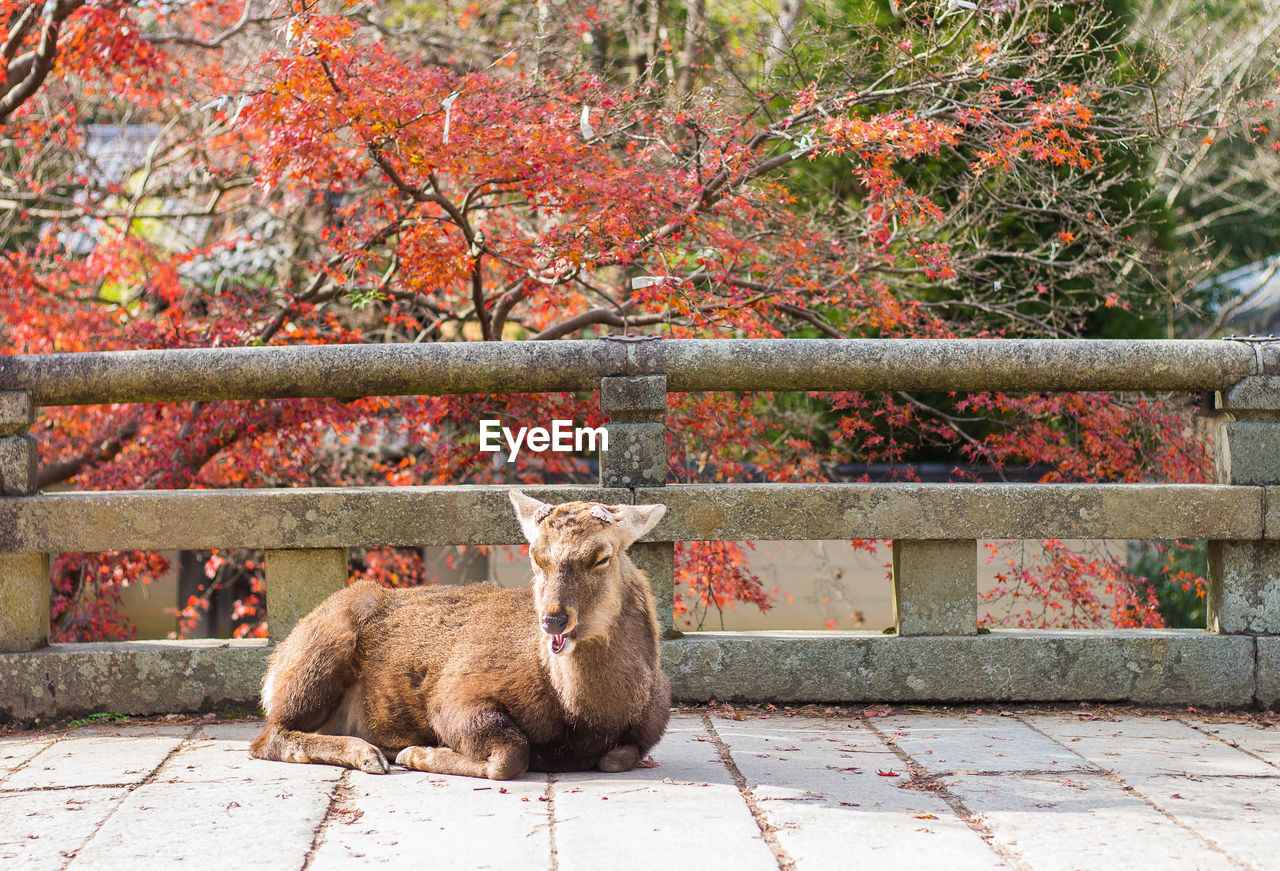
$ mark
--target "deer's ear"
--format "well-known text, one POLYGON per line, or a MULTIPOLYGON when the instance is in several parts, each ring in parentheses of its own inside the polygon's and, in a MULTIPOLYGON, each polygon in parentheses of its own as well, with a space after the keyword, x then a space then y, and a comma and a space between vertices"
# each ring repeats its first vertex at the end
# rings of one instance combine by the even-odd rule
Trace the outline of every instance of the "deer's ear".
POLYGON ((539 524, 548 516, 552 510, 553 506, 528 496, 517 490, 512 490, 507 493, 514 507, 523 533, 530 546, 535 544, 540 536, 539 524))
POLYGON ((618 525, 624 536, 624 547, 628 547, 645 534, 654 528, 666 513, 666 506, 659 504, 647 505, 625 505, 611 506, 610 510, 616 518, 618 525))

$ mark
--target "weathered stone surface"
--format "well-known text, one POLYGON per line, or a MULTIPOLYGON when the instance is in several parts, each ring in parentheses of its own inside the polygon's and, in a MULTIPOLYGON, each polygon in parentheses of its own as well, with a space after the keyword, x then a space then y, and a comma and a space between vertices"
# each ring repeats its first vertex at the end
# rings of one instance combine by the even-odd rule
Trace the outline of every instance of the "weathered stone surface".
POLYGON ((947 785, 992 833, 994 844, 1020 857, 1024 867, 1044 871, 1077 871, 1081 869, 1223 869, 1239 869, 1239 865, 1196 833, 1188 831, 1130 791, 1130 787, 1099 777, 1063 777, 1051 774, 996 778, 977 776, 957 777, 947 785))
POLYGON ((1160 716, 1126 718, 1123 723, 1101 719, 1092 720, 1051 715, 1027 715, 1026 721, 1081 756, 1125 779, 1180 774, 1196 777, 1240 776, 1280 776, 1280 770, 1188 725, 1160 716))
POLYGON ((74 795, 58 790, 0 794, 0 865, 6 868, 19 868, 25 871, 61 871, 67 867, 69 859, 90 839, 100 824, 115 810, 127 793, 121 788, 87 788, 75 790, 74 795))
POLYGON ((26 433, 34 422, 35 410, 29 394, 22 392, 10 391, 0 391, 0 436, 12 436, 26 433))
POLYGON ((912 702, 1065 701, 1093 700, 1228 707, 1251 704, 1253 696, 1253 639, 1185 630, 1061 631, 1000 630, 972 637, 890 637, 862 632, 696 633, 663 644, 664 667, 671 678, 674 698, 689 701, 740 699, 776 702, 912 702))
POLYGON ((763 840, 750 811, 701 726, 696 721, 677 719, 652 754, 661 766, 613 775, 594 772, 557 775, 553 790, 555 802, 557 865, 561 871, 597 871, 604 868, 655 869, 687 868, 714 871, 773 871, 779 866, 763 840), (690 820, 699 822, 691 829, 690 820))
MULTIPOLYGON (((0 552, 200 549, 234 547, 269 549, 466 544, 516 544, 524 542, 504 485, 502 486, 322 488, 105 492, 67 492, 20 499, 0 499, 0 552)), ((575 500, 631 503, 631 491, 569 485, 520 487, 531 496, 552 503, 575 500)))
POLYGON ((10 356, 0 359, 0 388, 29 392, 36 405, 68 405, 127 402, 305 397, 594 390, 601 377, 667 374, 671 391, 722 390, 1142 390, 1219 390, 1258 372, 1254 348, 1243 343, 1187 340, 1098 340, 745 339, 739 340, 667 340, 630 344, 594 341, 433 343, 181 349, 10 356))
POLYGON ((1217 423, 1214 438, 1216 479, 1219 484, 1260 485, 1280 483, 1280 420, 1225 420, 1217 423))
POLYGON ((20 553, 16 554, 0 554, 0 651, 26 651, 44 646, 48 640, 50 624, 50 579, 48 557, 42 553, 20 553))
POLYGON ((892 557, 895 621, 899 636, 977 635, 977 542, 973 540, 914 541, 894 539, 892 557))
POLYGON ((862 724, 797 718, 793 720, 748 718, 742 721, 715 719, 714 724, 776 836, 799 871, 823 869, 837 871, 864 866, 850 857, 874 857, 865 866, 888 869, 945 867, 950 870, 998 868, 999 858, 979 835, 958 818, 936 792, 902 788, 906 773, 899 758, 862 724), (893 772, 894 777, 878 775, 878 771, 893 772))
POLYGON ((1256 667, 1256 695, 1257 703, 1269 709, 1280 710, 1280 637, 1268 637, 1264 636, 1254 639, 1257 646, 1256 667))
POLYGON ((1215 541, 1209 543, 1208 554, 1209 573, 1207 595, 1208 626, 1211 631, 1234 634, 1280 634, 1280 541, 1215 541))
POLYGON ((606 377, 601 380, 599 392, 599 407, 616 422, 660 420, 665 416, 668 404, 666 377, 661 375, 629 377, 606 377))
POLYGON ((37 460, 37 452, 35 439, 28 435, 18 435, 0 438, 0 494, 7 496, 25 496, 34 493, 36 488, 37 460))
MULTIPOLYGON (((1151 777, 1136 777, 1128 781, 1136 793, 1146 798, 1178 822, 1196 833, 1207 842, 1216 846, 1234 861, 1219 863, 1222 868, 1271 868, 1275 866, 1280 844, 1275 821, 1280 818, 1280 773, 1273 769, 1270 777, 1225 777, 1201 778, 1193 773, 1151 777)), ((1196 867, 1184 860, 1171 867, 1196 867)), ((1144 867, 1160 867, 1160 863, 1154 862, 1144 867)))
POLYGON ((1247 722, 1197 719, 1187 721, 1188 725, 1203 734, 1214 737, 1228 745, 1239 749, 1266 762, 1276 770, 1276 775, 1280 777, 1280 732, 1266 720, 1247 722))
POLYGON ((132 714, 222 710, 256 710, 259 705, 259 690, 270 648, 264 641, 209 641, 56 644, 30 653, 0 655, 0 721, 83 715, 103 711, 132 714))
POLYGON ((83 405, 116 402, 145 402, 314 397, 351 398, 370 395, 421 395, 595 390, 601 377, 626 374, 626 349, 590 339, 549 342, 467 342, 178 349, 7 356, 0 360, 0 388, 30 392, 36 406, 83 405))
POLYGON ((183 741, 183 735, 154 734, 143 737, 73 733, 50 746, 4 782, 5 790, 37 789, 79 786, 107 786, 139 784, 146 780, 183 741))
POLYGON ((323 549, 269 550, 265 552, 265 586, 269 637, 274 643, 283 640, 298 622, 333 593, 346 587, 349 579, 348 552, 340 547, 323 549))
POLYGON ((22 767, 33 757, 41 752, 53 742, 55 736, 38 734, 33 737, 16 737, 0 738, 0 785, 14 771, 22 767))
MULTIPOLYGON (((870 702, 1109 701, 1227 707, 1254 703, 1254 638, 1186 630, 1032 631, 997 630, 987 635, 964 637, 892 637, 863 632, 696 633, 663 642, 663 661, 677 701, 748 700, 775 702, 870 702)), ((40 651, 0 655, 0 721, 112 711, 133 714, 221 709, 252 710, 259 706, 258 693, 270 648, 262 642, 193 642, 54 645, 40 651)))
POLYGON ((602 487, 655 487, 665 485, 667 464, 666 427, 663 423, 653 422, 611 423, 607 425, 609 450, 600 452, 599 474, 602 487))
POLYGON ((1245 417, 1270 416, 1280 412, 1280 375, 1266 375, 1245 378, 1220 394, 1219 409, 1230 413, 1239 414, 1245 417))
POLYGON ((857 538, 920 539, 1039 538, 1227 538, 1248 539, 1262 536, 1262 488, 1209 485, 941 484, 692 484, 637 490, 636 503, 660 502, 668 506, 668 514, 648 538, 655 540, 811 540, 857 538))
POLYGON ((1280 341, 1272 341, 1261 345, 1257 351, 1262 363, 1261 374, 1270 375, 1280 375, 1280 341))
POLYGON ((496 871, 548 871, 553 868, 545 774, 500 784, 463 777, 447 777, 397 769, 386 775, 353 774, 349 788, 343 791, 307 871, 343 871, 366 868, 492 869, 496 871))
POLYGON ((872 726, 933 774, 1054 771, 1063 772, 1097 768, 1093 764, 1063 745, 1034 730, 1024 722, 1010 717, 994 718, 977 715, 902 715, 877 718, 872 726))
POLYGON ((1241 343, 1186 340, 1152 340, 780 339, 650 341, 633 347, 635 361, 628 374, 666 373, 672 392, 707 390, 922 390, 945 391, 1135 390, 1150 389, 1191 390, 1220 389, 1256 372, 1257 362, 1253 348, 1241 343))
POLYGON ((1280 539, 1280 486, 1264 488, 1265 497, 1264 532, 1263 538, 1271 539, 1280 539))
POLYGON ((232 867, 276 871, 282 867, 282 856, 304 856, 313 842, 316 828, 324 818, 330 801, 325 790, 282 789, 280 783, 269 780, 200 783, 170 782, 164 777, 134 790, 77 855, 70 869, 208 869, 232 867))
MULTIPOLYGON (((647 486, 635 492, 635 503, 664 503, 670 510, 648 540, 802 540, 850 538, 931 539, 1073 537, 1253 539, 1262 535, 1262 487, 1201 485, 773 484, 647 486)), ((515 544, 523 541, 506 493, 508 486, 485 486, 97 492, 69 492, 0 500, 0 552, 143 550, 224 548, 330 548, 369 545, 515 544)), ((615 504, 633 501, 629 489, 570 486, 521 487, 531 496, 554 503, 577 499, 615 504)))
POLYGON ((654 593, 661 631, 664 637, 669 637, 673 630, 674 579, 674 544, 670 542, 639 542, 631 547, 628 553, 633 562, 648 575, 651 588, 654 593))

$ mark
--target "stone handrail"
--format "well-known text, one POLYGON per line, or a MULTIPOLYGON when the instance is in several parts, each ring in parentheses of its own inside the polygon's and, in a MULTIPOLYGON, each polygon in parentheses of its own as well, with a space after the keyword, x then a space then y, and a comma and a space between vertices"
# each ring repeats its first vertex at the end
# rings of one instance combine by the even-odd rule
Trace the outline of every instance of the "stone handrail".
POLYGON ((347 547, 368 545, 499 544, 521 540, 501 486, 34 493, 35 449, 28 431, 38 405, 301 397, 599 390, 601 409, 609 415, 609 451, 600 453, 600 486, 526 487, 546 501, 663 502, 668 516, 632 553, 652 579, 666 630, 671 630, 674 542, 694 540, 892 538, 896 633, 698 633, 665 642, 664 655, 678 697, 784 701, 1109 699, 1210 705, 1275 704, 1280 692, 1280 344, 1228 341, 924 340, 617 340, 164 350, 0 357, 0 652, 0 718, 76 713, 89 708, 141 712, 252 704, 267 647, 204 642, 48 645, 49 552, 257 547, 264 550, 271 635, 276 640, 323 597, 347 582, 347 547), (665 486, 667 393, 704 390, 1165 390, 1217 392, 1217 485, 747 484, 665 486), (978 631, 976 607, 977 539, 1039 537, 1194 538, 1210 540, 1209 630, 1075 632, 978 631))

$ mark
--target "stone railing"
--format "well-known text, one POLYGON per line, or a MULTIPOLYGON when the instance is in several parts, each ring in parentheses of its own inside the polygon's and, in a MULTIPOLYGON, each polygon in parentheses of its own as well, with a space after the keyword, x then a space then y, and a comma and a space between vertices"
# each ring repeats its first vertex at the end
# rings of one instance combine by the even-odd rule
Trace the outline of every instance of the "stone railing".
POLYGON ((539 499, 667 504, 668 515, 632 553, 652 579, 667 629, 671 626, 674 541, 891 538, 897 634, 858 631, 693 633, 664 642, 664 659, 678 699, 865 702, 1106 700, 1216 706, 1275 705, 1280 691, 1280 344, 1240 341, 870 340, 619 340, 187 350, 0 357, 0 702, 0 717, 25 719, 98 710, 138 713, 254 706, 270 642, 203 641, 49 645, 48 554, 74 551, 263 548, 271 639, 281 638, 305 612, 347 582, 347 547, 517 543, 521 538, 503 488, 486 486, 35 493, 35 445, 28 433, 36 406, 125 402, 596 390, 609 419, 609 451, 601 454, 599 486, 527 487, 539 499), (665 485, 667 393, 705 390, 1216 391, 1217 485, 771 484, 665 485), (1209 539, 1209 630, 977 631, 977 539, 1040 538, 1209 539))

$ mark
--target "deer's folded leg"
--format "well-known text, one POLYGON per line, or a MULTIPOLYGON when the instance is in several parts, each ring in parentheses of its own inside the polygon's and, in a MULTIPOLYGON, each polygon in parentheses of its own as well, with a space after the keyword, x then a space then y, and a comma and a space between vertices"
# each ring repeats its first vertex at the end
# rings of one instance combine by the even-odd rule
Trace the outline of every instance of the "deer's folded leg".
POLYGON ((391 769, 384 755, 379 749, 363 739, 346 736, 325 735, 268 727, 251 744, 250 752, 255 758, 287 762, 332 764, 376 774, 386 773, 391 769))

